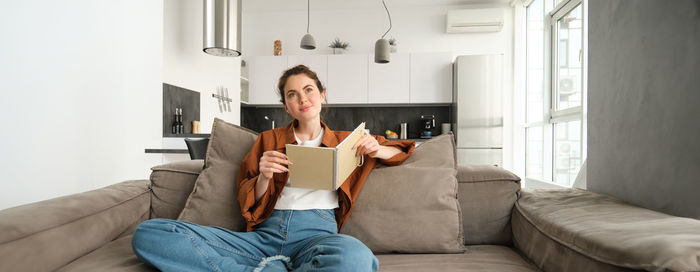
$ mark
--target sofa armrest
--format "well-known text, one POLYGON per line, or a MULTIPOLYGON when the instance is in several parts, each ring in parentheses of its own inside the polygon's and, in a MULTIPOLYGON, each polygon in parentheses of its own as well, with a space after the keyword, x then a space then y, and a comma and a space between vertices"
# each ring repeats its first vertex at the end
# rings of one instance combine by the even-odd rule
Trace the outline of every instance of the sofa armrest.
POLYGON ((123 182, 99 189, 11 208, 0 211, 0 271, 50 271, 55 270, 118 237, 123 233, 148 217, 150 193, 148 180, 136 180, 123 182))
POLYGON ((517 197, 517 193, 520 189, 520 178, 514 174, 502 168, 489 165, 459 165, 457 176, 459 182, 458 195, 462 217, 465 245, 488 244, 511 244, 511 228, 510 224, 512 210, 517 197))
POLYGON ((161 218, 176 219, 184 208, 186 201, 193 189, 195 182, 203 168, 204 164, 203 160, 190 160, 188 161, 182 161, 153 167, 150 177, 152 190, 151 218, 161 218))
POLYGON ((676 217, 635 206, 609 196, 578 189, 558 189, 556 190, 523 190, 516 204, 512 222, 514 240, 515 246, 542 269, 546 271, 620 271, 637 270, 660 271, 700 271, 700 220, 676 217))

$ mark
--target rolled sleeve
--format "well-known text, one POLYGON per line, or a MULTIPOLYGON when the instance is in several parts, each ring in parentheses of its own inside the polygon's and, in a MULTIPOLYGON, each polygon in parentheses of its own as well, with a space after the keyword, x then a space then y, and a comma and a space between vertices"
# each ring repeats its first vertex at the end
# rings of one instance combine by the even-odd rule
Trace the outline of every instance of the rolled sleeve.
POLYGON ((255 201, 255 189, 258 177, 260 175, 258 165, 263 152, 262 142, 261 137, 259 137, 251 150, 246 156, 242 162, 238 177, 238 189, 237 196, 240 206, 242 215, 247 221, 249 226, 252 225, 257 224, 260 219, 261 218, 274 190, 274 181, 269 182, 267 189, 259 201, 255 201))
POLYGON ((389 166, 394 166, 399 165, 402 163, 411 155, 415 148, 415 142, 407 140, 397 141, 390 141, 386 139, 382 136, 375 136, 375 137, 380 145, 385 146, 398 147, 401 151, 401 152, 388 159, 379 159, 378 161, 382 164, 389 166))

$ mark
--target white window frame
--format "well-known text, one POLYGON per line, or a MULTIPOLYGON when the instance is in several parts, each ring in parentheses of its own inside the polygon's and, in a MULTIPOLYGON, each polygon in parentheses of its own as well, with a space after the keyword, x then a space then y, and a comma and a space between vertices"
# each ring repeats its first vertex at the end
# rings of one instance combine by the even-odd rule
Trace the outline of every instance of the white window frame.
MULTIPOLYGON (((532 181, 560 187, 569 187, 573 185, 565 186, 555 183, 555 147, 556 143, 555 130, 558 123, 580 120, 581 124, 580 134, 581 166, 586 159, 587 135, 586 115, 587 97, 587 16, 587 0, 564 0, 556 5, 548 14, 546 10, 546 3, 545 1, 544 36, 544 50, 545 54, 544 65, 544 101, 546 110, 542 121, 531 122, 524 125, 525 133, 527 138, 527 129, 550 126, 551 140, 549 151, 543 154, 545 160, 551 160, 547 167, 543 166, 543 171, 551 171, 552 180, 544 180, 528 176, 526 165, 525 169, 525 177, 526 183, 532 181), (557 21, 579 6, 582 8, 582 41, 583 45, 582 52, 581 105, 561 110, 556 109, 559 97, 558 92, 558 66, 557 59, 559 55, 558 48, 559 44, 557 21)), ((535 0, 531 0, 524 3, 526 10, 535 0)), ((524 160, 527 166, 527 146, 524 160)))

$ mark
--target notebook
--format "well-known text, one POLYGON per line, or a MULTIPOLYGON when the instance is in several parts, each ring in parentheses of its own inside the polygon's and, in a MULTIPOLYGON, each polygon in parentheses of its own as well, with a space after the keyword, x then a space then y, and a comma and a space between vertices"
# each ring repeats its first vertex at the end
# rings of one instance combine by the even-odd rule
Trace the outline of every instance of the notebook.
POLYGON ((289 170, 289 174, 290 186, 300 188, 330 190, 336 190, 344 183, 347 178, 362 162, 362 157, 355 155, 356 151, 353 147, 361 137, 365 135, 365 123, 363 122, 349 135, 340 143, 335 147, 318 147, 304 146, 289 144, 286 145, 286 154, 288 158, 292 163, 288 166, 289 170))

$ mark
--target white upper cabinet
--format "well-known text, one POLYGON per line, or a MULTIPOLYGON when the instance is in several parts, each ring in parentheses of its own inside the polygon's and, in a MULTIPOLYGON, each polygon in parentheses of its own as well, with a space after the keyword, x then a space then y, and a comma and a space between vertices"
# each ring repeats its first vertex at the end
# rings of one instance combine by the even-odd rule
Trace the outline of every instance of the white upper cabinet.
POLYGON ((271 56, 262 56, 252 57, 249 62, 249 104, 264 105, 279 105, 279 97, 277 89, 278 80, 284 70, 303 63, 316 73, 327 89, 328 104, 367 104, 452 103, 452 53, 438 53, 392 54, 390 62, 386 64, 380 64, 374 63, 374 54, 320 55, 271 56))
POLYGON ((250 59, 249 64, 249 99, 248 104, 277 104, 281 105, 277 88, 277 84, 280 76, 282 75, 283 71, 287 69, 287 57, 277 56, 257 56, 250 59))
POLYGON ((410 103, 452 103, 452 94, 453 84, 452 79, 453 75, 452 52, 446 52, 444 53, 415 53, 410 55, 410 103))
POLYGON ((366 55, 349 55, 329 55, 327 60, 328 68, 328 80, 326 86, 328 93, 327 95, 328 103, 333 104, 363 104, 368 103, 368 60, 366 55))
POLYGON ((368 56, 369 67, 368 80, 368 103, 409 103, 409 84, 410 68, 409 70, 410 59, 409 54, 391 54, 390 62, 385 64, 374 63, 374 54, 368 56))
POLYGON ((316 73, 320 81, 325 85, 327 81, 327 55, 293 55, 287 57, 287 68, 290 68, 300 64, 303 64, 316 73))

